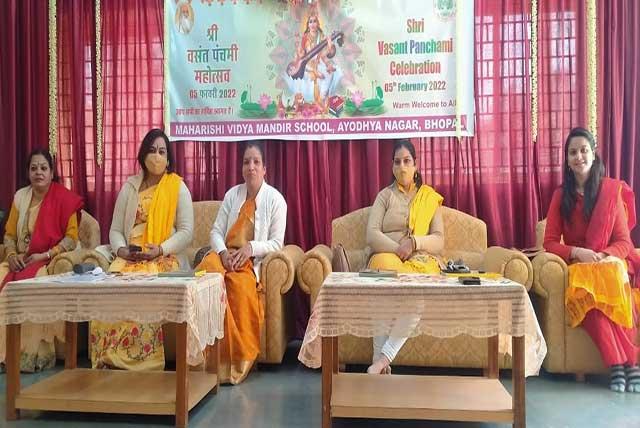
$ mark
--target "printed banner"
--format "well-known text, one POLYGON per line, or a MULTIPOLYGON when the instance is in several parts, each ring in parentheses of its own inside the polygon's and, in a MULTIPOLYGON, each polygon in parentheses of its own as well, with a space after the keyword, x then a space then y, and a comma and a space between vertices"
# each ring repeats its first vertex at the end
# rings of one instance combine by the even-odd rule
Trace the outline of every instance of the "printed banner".
POLYGON ((327 0, 294 2, 270 0, 165 0, 165 122, 172 140, 206 140, 225 141, 245 139, 359 139, 457 135, 457 116, 460 120, 459 135, 473 135, 474 114, 473 89, 473 1, 439 0, 327 0))

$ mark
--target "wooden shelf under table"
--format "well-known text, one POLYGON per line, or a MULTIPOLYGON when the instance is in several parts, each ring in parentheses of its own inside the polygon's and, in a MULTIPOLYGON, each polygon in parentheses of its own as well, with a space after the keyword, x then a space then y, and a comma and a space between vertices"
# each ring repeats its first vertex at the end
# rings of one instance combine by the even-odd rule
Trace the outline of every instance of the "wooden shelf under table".
POLYGON ((331 416, 336 417, 448 420, 513 423, 512 397, 499 380, 479 377, 451 376, 373 375, 355 373, 338 373, 333 376, 331 400, 331 416))
MULTIPOLYGON (((38 410, 110 413, 172 415, 176 413, 176 373, 172 371, 135 372, 129 371, 81 369, 62 370, 63 371, 21 390, 16 399, 16 408, 38 410)), ((217 386, 217 375, 213 373, 189 371, 188 376, 188 410, 192 409, 204 397, 217 386)))

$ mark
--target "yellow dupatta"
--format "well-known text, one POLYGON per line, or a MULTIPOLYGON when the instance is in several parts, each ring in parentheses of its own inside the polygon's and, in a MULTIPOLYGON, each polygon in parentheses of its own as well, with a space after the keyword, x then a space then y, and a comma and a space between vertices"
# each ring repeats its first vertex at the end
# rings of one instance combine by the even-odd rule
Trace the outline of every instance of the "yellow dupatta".
POLYGON ((410 205, 409 216, 409 228, 414 236, 423 236, 428 234, 429 228, 434 215, 438 207, 442 205, 444 198, 431 187, 423 184, 418 190, 410 205))
MULTIPOLYGON (((418 190, 409 207, 409 228, 413 236, 424 236, 428 234, 430 226, 436 211, 445 199, 431 187, 423 184, 418 190)), ((440 272, 440 263, 438 259, 432 255, 420 254, 416 254, 403 263, 403 269, 419 273, 436 274, 440 272)))
POLYGON ((147 224, 144 234, 144 242, 156 245, 159 245, 171 236, 176 214, 180 185, 182 178, 174 173, 167 173, 163 175, 154 192, 148 215, 147 224))
MULTIPOLYGON (((609 256, 597 263, 575 263, 568 266, 568 286, 565 292, 565 306, 571 327, 579 325, 590 310, 595 309, 600 311, 616 324, 626 328, 632 328, 637 320, 637 314, 640 304, 638 289, 633 288, 628 273, 630 267, 636 267, 635 272, 637 276, 638 256, 632 253, 624 260, 609 256)), ((608 246, 614 229, 618 201, 622 200, 629 229, 635 225, 635 210, 633 193, 624 182, 605 177, 601 184, 597 201, 590 218, 585 237, 585 247, 597 252, 602 251, 608 246)))
POLYGON ((626 328, 633 328, 633 295, 625 261, 617 258, 610 256, 597 263, 575 263, 568 266, 569 274, 569 285, 565 291, 565 305, 570 326, 575 327, 581 324, 587 313, 593 309, 599 310, 615 323, 626 328))

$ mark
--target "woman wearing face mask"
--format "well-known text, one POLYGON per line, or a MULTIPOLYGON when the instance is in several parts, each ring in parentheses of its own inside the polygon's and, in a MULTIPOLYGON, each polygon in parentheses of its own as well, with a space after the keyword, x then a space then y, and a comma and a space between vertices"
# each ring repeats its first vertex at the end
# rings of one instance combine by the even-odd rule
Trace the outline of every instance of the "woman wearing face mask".
MULTIPOLYGON (((369 268, 394 270, 405 273, 430 273, 435 274, 440 272, 440 264, 438 257, 444 246, 444 227, 440 207, 444 199, 432 188, 422 183, 421 175, 417 170, 415 148, 409 140, 400 140, 393 147, 393 182, 379 193, 370 211, 367 232, 367 243, 372 255, 369 260, 369 268)), ((408 338, 394 334, 394 330, 401 331, 408 331, 415 327, 415 317, 397 320, 390 336, 378 336, 373 339, 373 364, 368 368, 369 373, 389 373, 391 363, 408 338)))
POLYGON ((629 232, 635 224, 635 201, 633 192, 625 182, 605 177, 602 161, 595 152, 596 146, 593 135, 584 128, 573 128, 566 139, 564 150, 565 156, 562 186, 554 192, 547 216, 544 244, 545 250, 561 257, 569 264, 569 283, 565 293, 565 302, 567 317, 572 327, 583 326, 599 350, 604 362, 610 369, 610 389, 617 392, 631 392, 640 393, 640 370, 637 365, 638 350, 635 313, 639 302, 637 288, 640 284, 640 256, 633 247, 629 232))
MULTIPOLYGON (((55 255, 75 249, 78 239, 79 216, 83 203, 80 197, 54 181, 54 165, 52 157, 47 150, 37 149, 30 154, 28 164, 29 185, 18 190, 15 195, 5 227, 4 244, 7 254, 6 261, 0 263, 0 290, 8 282, 47 275, 47 265, 55 255)), ((20 367, 22 371, 31 372, 53 367, 55 363, 54 337, 62 339, 64 335, 64 322, 48 324, 23 324, 21 330, 21 349, 20 367)), ((0 330, 0 363, 5 361, 5 328, 0 330)))
MULTIPOLYGON (((153 128, 143 139, 137 159, 142 171, 137 175, 129 177, 123 186, 116 201, 109 237, 111 250, 115 257, 108 270, 115 272, 134 272, 157 273, 190 268, 189 263, 184 251, 192 241, 194 219, 191 195, 182 178, 174 172, 175 164, 170 142, 162 130, 153 128)), ((129 322, 112 323, 92 322, 90 338, 92 367, 114 367, 133 370, 162 370, 164 366, 163 332, 160 324, 141 324, 129 322)))
POLYGON ((224 274, 228 301, 224 325, 224 336, 220 343, 221 359, 218 371, 220 382, 238 384, 245 379, 258 356, 260 349, 260 326, 263 322, 263 315, 258 293, 260 268, 262 260, 271 252, 282 249, 286 225, 287 207, 284 197, 264 180, 266 172, 264 161, 264 150, 259 142, 248 142, 244 148, 242 172, 244 183, 234 186, 226 193, 211 232, 211 250, 197 268, 224 274))

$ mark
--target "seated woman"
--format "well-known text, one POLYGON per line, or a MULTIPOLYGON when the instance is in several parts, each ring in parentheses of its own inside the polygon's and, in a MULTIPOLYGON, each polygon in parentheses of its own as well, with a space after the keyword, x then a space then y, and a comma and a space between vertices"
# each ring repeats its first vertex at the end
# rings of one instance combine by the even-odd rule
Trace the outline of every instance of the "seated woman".
MULTIPOLYGON (((113 272, 133 272, 156 273, 190 268, 186 254, 182 254, 192 241, 194 222, 191 195, 181 177, 174 172, 175 164, 170 142, 162 130, 154 128, 145 135, 136 158, 142 170, 138 175, 128 178, 117 197, 109 235, 111 250, 116 257, 108 269, 113 272)), ((144 324, 129 322, 108 323, 95 321, 91 323, 90 335, 92 364, 93 368, 110 367, 133 370, 162 370, 164 366, 164 355, 162 325, 156 323, 144 324)))
POLYGON ((221 361, 218 373, 221 382, 234 384, 238 384, 246 378, 260 351, 260 329, 263 322, 263 314, 258 294, 261 261, 268 253, 282 249, 286 224, 287 206, 283 196, 274 188, 264 181, 266 170, 264 162, 264 150, 259 142, 248 142, 243 151, 243 161, 242 172, 245 183, 233 187, 226 193, 211 232, 211 250, 197 268, 223 274, 226 286, 227 300, 224 327, 224 338, 220 341, 221 361))
POLYGON ((565 157, 562 186, 554 191, 548 213, 544 241, 544 249, 561 257, 569 264, 569 283, 565 296, 565 303, 571 327, 582 325, 598 348, 605 364, 610 368, 610 389, 619 392, 640 392, 640 371, 637 365, 638 348, 635 343, 636 333, 633 304, 633 296, 628 273, 635 273, 637 286, 640 266, 640 257, 634 250, 629 231, 635 218, 634 194, 624 182, 605 177, 603 163, 595 152, 596 146, 593 135, 584 128, 573 128, 567 137, 564 148, 565 157))
MULTIPOLYGON (((84 206, 81 198, 61 185, 53 181, 55 176, 53 159, 47 150, 37 149, 30 154, 28 161, 28 176, 30 185, 20 189, 16 192, 5 228, 4 243, 7 253, 6 261, 0 264, 0 291, 7 282, 47 275, 47 265, 52 258, 61 253, 75 249, 78 241, 78 229, 80 210, 84 206)), ((64 322, 49 324, 23 324, 21 330, 21 347, 20 370, 31 372, 53 367, 55 363, 54 338, 64 339, 64 322)), ((5 362, 5 328, 0 328, 0 361, 5 362)))
MULTIPOLYGON (((407 140, 400 140, 393 147, 393 183, 379 193, 370 211, 367 229, 367 244, 373 254, 369 261, 369 268, 394 270, 406 273, 429 273, 436 274, 440 272, 440 262, 437 257, 444 247, 444 228, 442 214, 440 209, 443 199, 434 189, 422 183, 422 178, 416 167, 416 153, 413 144, 407 140)), ((407 340, 401 333, 397 334, 393 331, 404 332, 413 330, 418 320, 411 316, 397 320, 390 336, 373 337, 373 363, 368 369, 368 373, 390 373, 390 364, 407 340)))

